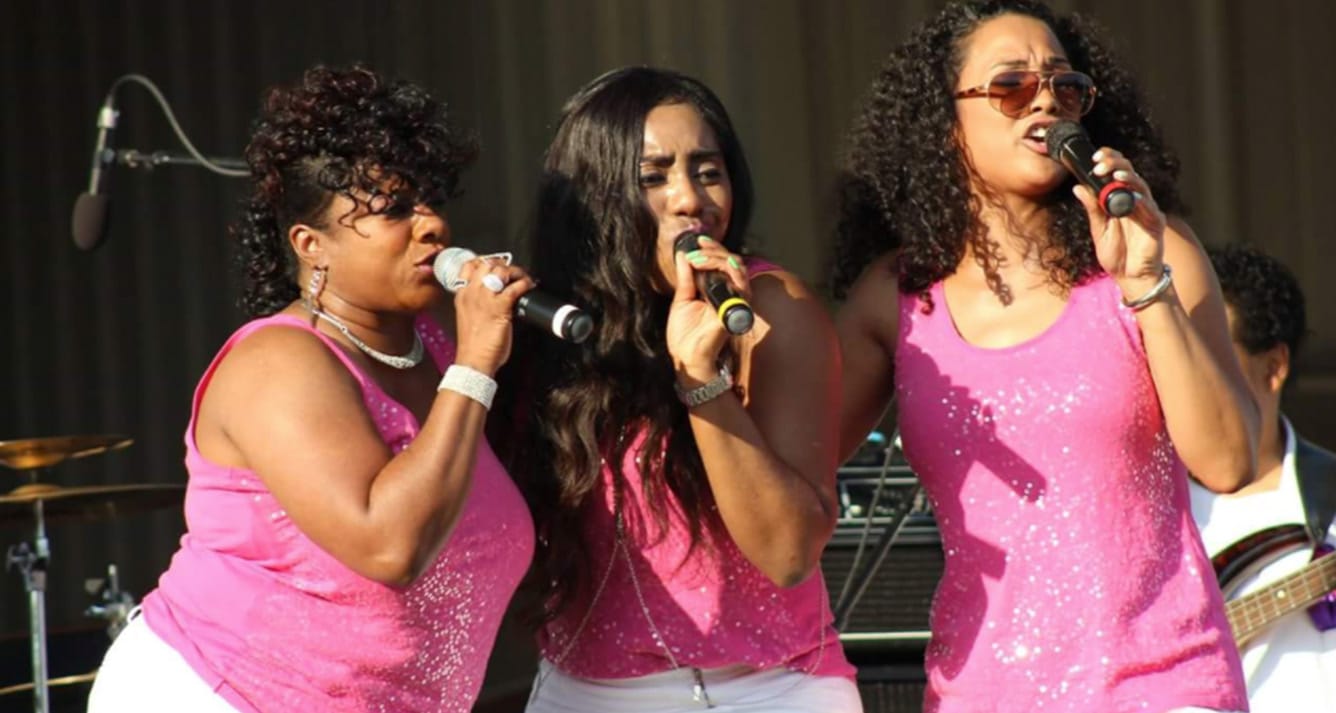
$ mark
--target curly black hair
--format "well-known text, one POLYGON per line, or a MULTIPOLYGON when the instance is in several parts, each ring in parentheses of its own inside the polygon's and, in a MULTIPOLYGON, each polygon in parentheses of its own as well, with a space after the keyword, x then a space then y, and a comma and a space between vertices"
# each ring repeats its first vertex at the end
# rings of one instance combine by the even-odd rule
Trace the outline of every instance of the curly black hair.
MULTIPOLYGON (((1176 187, 1178 161, 1165 145, 1129 72, 1108 48, 1094 23, 1078 15, 1062 16, 1035 0, 977 0, 951 3, 919 27, 890 54, 873 85, 852 130, 838 186, 840 206, 831 281, 836 296, 841 299, 873 258, 898 250, 896 266, 901 291, 926 297, 929 286, 955 272, 969 246, 979 258, 991 288, 1006 300, 1006 291, 997 272, 996 246, 987 236, 980 218, 981 201, 971 193, 970 168, 956 137, 957 114, 954 94, 968 36, 990 18, 1006 14, 1028 15, 1049 25, 1075 69, 1093 77, 1099 90, 1098 100, 1081 122, 1095 145, 1108 145, 1126 154, 1149 185, 1158 205, 1169 214, 1185 212, 1176 187)), ((1070 180, 1047 198, 1051 218, 1049 242, 1038 257, 1054 283, 1067 289, 1099 271, 1085 211, 1070 191, 1070 180)))
MULTIPOLYGON (((579 90, 567 103, 546 156, 530 243, 531 273, 548 289, 572 297, 595 317, 597 329, 584 345, 554 343, 544 335, 517 331, 513 362, 505 367, 489 434, 531 504, 539 537, 533 572, 523 592, 537 599, 527 617, 532 624, 554 618, 593 582, 582 524, 599 485, 603 461, 620 464, 632 444, 622 438, 642 425, 647 432, 640 471, 646 499, 662 533, 671 507, 679 507, 689 525, 692 546, 711 547, 707 534, 723 533, 686 410, 673 391, 675 378, 664 331, 672 297, 655 289, 658 227, 638 182, 647 114, 657 106, 682 103, 694 107, 715 133, 732 188, 733 205, 724 247, 740 253, 754 198, 750 172, 739 140, 721 101, 702 82, 670 70, 631 66, 606 73, 579 90)), ((626 489, 618 469, 614 469, 615 487, 626 489)))
POLYGON ((305 223, 324 228, 325 212, 336 194, 358 201, 354 194, 385 195, 387 185, 393 185, 389 200, 369 203, 373 213, 408 204, 426 204, 437 207, 458 194, 459 173, 477 157, 477 141, 448 127, 445 106, 414 83, 387 80, 362 65, 345 68, 313 67, 294 86, 270 88, 244 155, 251 170, 252 190, 240 221, 230 229, 240 244, 238 259, 245 280, 240 306, 250 316, 263 316, 279 311, 299 297, 296 258, 286 236, 293 224, 305 223))
POLYGON ((1232 309, 1235 317, 1232 338, 1250 354, 1259 354, 1282 344, 1288 345, 1292 361, 1308 335, 1305 298, 1296 277, 1283 263, 1251 245, 1232 244, 1224 247, 1208 246, 1207 252, 1220 283, 1226 304, 1232 309))

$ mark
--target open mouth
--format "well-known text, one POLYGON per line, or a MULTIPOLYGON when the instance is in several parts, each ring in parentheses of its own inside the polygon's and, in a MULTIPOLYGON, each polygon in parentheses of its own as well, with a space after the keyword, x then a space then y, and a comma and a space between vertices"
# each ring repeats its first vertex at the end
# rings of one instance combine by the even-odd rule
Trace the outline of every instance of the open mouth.
POLYGON ((1029 146, 1033 149, 1041 153, 1047 154, 1047 149, 1046 140, 1048 125, 1036 125, 1031 127, 1026 133, 1023 140, 1029 146))

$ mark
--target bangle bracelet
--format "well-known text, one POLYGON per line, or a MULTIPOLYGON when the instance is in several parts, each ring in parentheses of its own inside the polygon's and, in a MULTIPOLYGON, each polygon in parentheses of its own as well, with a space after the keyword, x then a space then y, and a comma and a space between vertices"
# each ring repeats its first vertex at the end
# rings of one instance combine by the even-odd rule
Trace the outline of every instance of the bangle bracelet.
POLYGON ((470 367, 454 364, 447 368, 438 386, 438 391, 449 390, 475 400, 489 410, 497 389, 497 382, 487 375, 470 367))
POLYGON ((1172 283, 1172 270, 1170 265, 1166 263, 1162 265, 1162 273, 1158 282, 1142 297, 1132 301, 1123 300, 1123 306, 1135 312, 1145 308, 1154 302, 1164 294, 1172 283))
POLYGON ((727 366, 723 366, 716 377, 699 387, 689 390, 682 388, 680 384, 674 382, 674 389, 680 401, 690 409, 708 402, 720 396, 731 388, 734 384, 732 376, 727 366))

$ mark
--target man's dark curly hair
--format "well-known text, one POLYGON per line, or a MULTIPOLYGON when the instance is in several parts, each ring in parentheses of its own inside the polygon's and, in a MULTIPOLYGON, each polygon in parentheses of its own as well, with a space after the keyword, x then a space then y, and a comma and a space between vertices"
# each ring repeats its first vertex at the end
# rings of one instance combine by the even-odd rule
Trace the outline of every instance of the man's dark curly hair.
POLYGON ((387 80, 365 67, 357 65, 347 68, 312 67, 297 85, 270 89, 244 155, 251 170, 252 188, 242 219, 231 229, 240 244, 239 258, 245 282, 240 306, 252 317, 276 313, 299 297, 296 258, 287 239, 288 230, 298 222, 324 228, 325 212, 336 194, 355 200, 386 193, 386 185, 394 186, 388 200, 370 204, 374 213, 420 203, 439 207, 458 193, 459 172, 476 158, 477 145, 470 136, 461 136, 447 125, 446 107, 413 83, 387 80))
MULTIPOLYGON (((675 378, 664 331, 673 295, 656 290, 658 225, 639 184, 647 114, 662 104, 683 104, 695 108, 715 134, 731 184, 733 205, 724 247, 739 253, 752 210, 753 188, 743 149, 724 106, 712 91, 698 80, 669 70, 631 66, 606 73, 587 84, 567 102, 546 156, 533 229, 529 237, 532 275, 556 294, 568 295, 593 315, 598 327, 586 343, 576 346, 528 331, 517 331, 513 362, 505 368, 489 433, 530 502, 539 536, 533 571, 522 593, 531 598, 528 619, 535 622, 553 618, 596 583, 583 526, 601 483, 602 462, 621 463, 632 443, 622 437, 643 426, 647 434, 640 467, 646 502, 662 533, 672 508, 678 507, 690 529, 692 547, 711 544, 705 535, 723 533, 686 410, 674 392, 675 378)), ((614 468, 615 486, 626 492, 619 469, 614 468)))
MULTIPOLYGON (((897 250, 896 264, 901 291, 925 296, 929 286, 955 272, 969 245, 980 261, 991 288, 1005 299, 1006 289, 997 272, 996 250, 980 219, 981 201, 971 193, 971 169, 957 138, 956 87, 968 36, 988 19, 1009 13, 1033 17, 1050 26, 1075 70, 1091 75, 1100 91, 1093 108, 1081 121, 1096 146, 1109 145, 1127 156, 1150 187, 1158 205, 1168 214, 1184 212, 1176 187, 1178 161, 1166 147, 1129 73, 1099 37, 1095 24, 1078 15, 1061 16, 1034 0, 978 0, 951 3, 915 30, 907 41, 891 52, 873 85, 850 135, 846 163, 838 184, 840 205, 832 279, 835 295, 841 298, 873 258, 897 250)), ((1050 241, 1039 257, 1054 283, 1068 289, 1099 270, 1084 208, 1071 192, 1071 180, 1049 195, 1050 241)))
POLYGON ((1232 244, 1224 247, 1208 247, 1207 252, 1220 282, 1225 302, 1234 311, 1233 340, 1251 354, 1260 354, 1280 344, 1287 344, 1293 361, 1307 336, 1306 308, 1304 295, 1295 276, 1284 264, 1253 246, 1232 244))

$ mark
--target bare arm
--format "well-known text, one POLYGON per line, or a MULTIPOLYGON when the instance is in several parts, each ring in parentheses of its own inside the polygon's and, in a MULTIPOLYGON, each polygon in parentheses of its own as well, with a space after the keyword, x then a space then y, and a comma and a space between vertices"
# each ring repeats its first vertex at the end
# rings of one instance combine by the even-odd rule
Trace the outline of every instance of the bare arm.
POLYGON ((843 396, 840 417, 840 461, 845 461, 864 443, 870 431, 880 423, 892 399, 894 391, 893 368, 893 351, 898 332, 898 286, 892 266, 894 257, 887 256, 877 259, 865 270, 851 290, 847 300, 837 314, 836 324, 843 360, 843 396))
MULTIPOLYGON (((435 393, 413 442, 396 455, 385 445, 363 400, 361 387, 344 366, 316 337, 300 329, 277 326, 260 329, 237 344, 220 363, 201 402, 196 431, 198 448, 209 460, 255 471, 299 529, 325 551, 361 576, 392 585, 406 585, 434 559, 457 521, 470 490, 478 443, 482 436, 487 409, 471 398, 447 389, 435 393)), ((510 286, 498 296, 475 284, 456 297, 460 346, 456 362, 491 376, 509 354, 511 304, 533 284, 514 267, 510 286)), ((424 363, 405 377, 430 394, 440 374, 424 363)))
POLYGON ((1250 396, 1231 345, 1223 299, 1213 271, 1191 228, 1180 219, 1170 218, 1164 234, 1164 262, 1173 268, 1173 287, 1156 302, 1137 313, 1152 374, 1173 443, 1190 472, 1208 488, 1227 493, 1249 483, 1254 473, 1259 422, 1257 407, 1250 396))
MULTIPOLYGON (((837 520, 835 477, 838 442, 839 352, 833 328, 824 308, 795 277, 786 273, 772 273, 754 282, 752 301, 757 323, 750 334, 736 340, 740 361, 738 382, 745 397, 731 392, 690 410, 690 421, 719 511, 727 530, 745 556, 779 586, 793 586, 805 580, 816 567, 837 520)), ((678 376, 686 389, 709 380, 705 373, 698 379, 678 376)))

